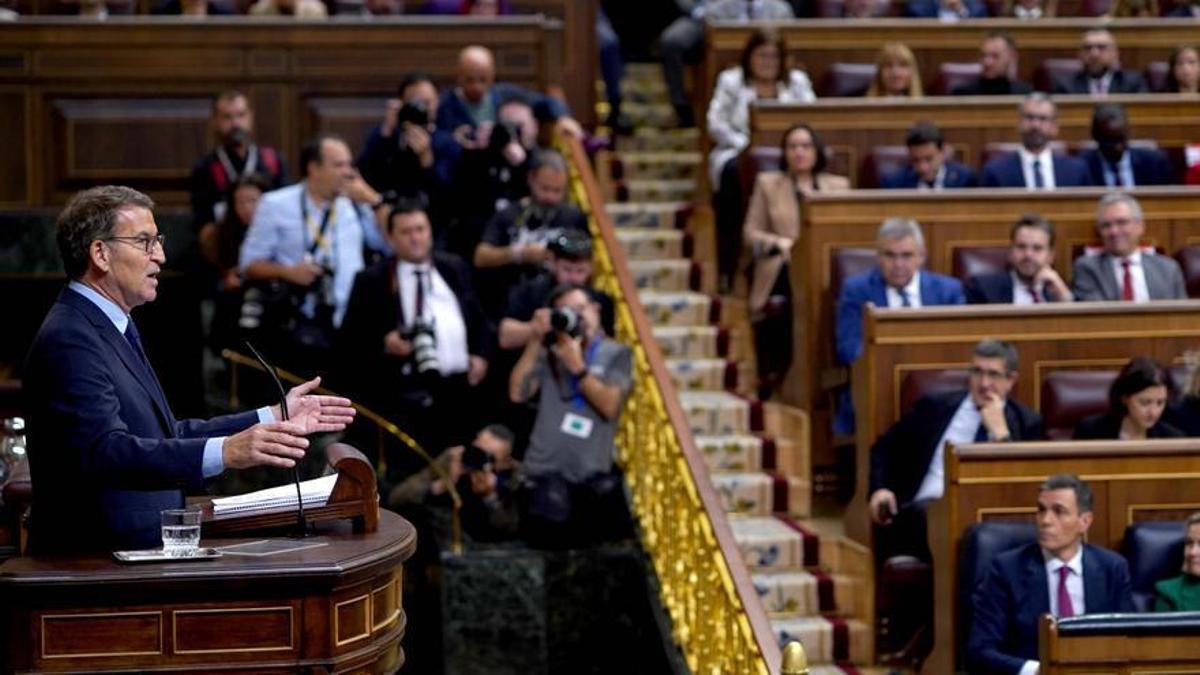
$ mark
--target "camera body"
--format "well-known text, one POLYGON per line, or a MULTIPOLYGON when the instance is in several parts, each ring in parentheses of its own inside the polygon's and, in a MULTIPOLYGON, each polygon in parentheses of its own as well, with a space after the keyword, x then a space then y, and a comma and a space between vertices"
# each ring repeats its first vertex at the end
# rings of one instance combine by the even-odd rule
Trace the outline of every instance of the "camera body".
POLYGON ((402 331, 402 337, 412 343, 413 350, 411 356, 412 363, 417 373, 421 374, 438 372, 440 368, 440 362, 437 352, 436 334, 432 323, 424 319, 419 318, 406 330, 402 331))
POLYGON ((547 346, 554 344, 559 334, 563 334, 571 338, 579 338, 582 334, 582 323, 580 314, 569 306, 551 309, 550 320, 552 331, 547 333, 545 337, 545 342, 547 346))
POLYGON ((489 151, 498 154, 503 152, 504 148, 514 141, 520 143, 521 139, 521 129, 519 125, 509 121, 498 120, 492 128, 489 140, 489 151))
POLYGON ((429 122, 428 110, 426 106, 423 102, 414 100, 410 101, 405 101, 397 114, 397 121, 401 126, 407 123, 422 127, 428 126, 429 122))

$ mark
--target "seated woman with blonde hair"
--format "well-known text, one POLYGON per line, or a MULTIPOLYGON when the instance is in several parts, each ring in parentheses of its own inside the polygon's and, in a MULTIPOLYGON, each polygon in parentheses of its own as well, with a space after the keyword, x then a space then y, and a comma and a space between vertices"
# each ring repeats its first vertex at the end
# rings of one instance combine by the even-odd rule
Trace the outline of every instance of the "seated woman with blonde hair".
POLYGON ((749 303, 758 360, 760 398, 766 398, 781 381, 791 363, 792 343, 791 291, 786 266, 791 257, 791 251, 800 233, 800 201, 813 193, 839 192, 851 189, 848 178, 826 172, 826 152, 816 132, 806 124, 795 124, 784 133, 781 144, 783 170, 758 173, 744 224, 743 239, 754 257, 749 303))
POLYGON ((1155 583, 1156 596, 1154 606, 1156 612, 1200 611, 1200 512, 1192 514, 1186 522, 1183 556, 1182 573, 1178 576, 1155 583))
POLYGON ((890 42, 884 44, 877 54, 875 62, 876 68, 875 76, 866 93, 866 97, 898 97, 919 98, 923 96, 923 91, 918 64, 911 49, 902 43, 890 42))

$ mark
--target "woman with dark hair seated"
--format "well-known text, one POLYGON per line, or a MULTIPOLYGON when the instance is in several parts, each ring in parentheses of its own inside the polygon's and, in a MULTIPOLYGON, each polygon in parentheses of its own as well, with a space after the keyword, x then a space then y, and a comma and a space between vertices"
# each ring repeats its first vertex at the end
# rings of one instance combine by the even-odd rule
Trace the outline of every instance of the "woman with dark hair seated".
POLYGON ((1160 364, 1147 357, 1135 357, 1123 368, 1111 387, 1109 394, 1109 408, 1107 412, 1085 418, 1078 423, 1074 432, 1074 438, 1079 440, 1098 439, 1142 440, 1149 438, 1161 438, 1182 437, 1183 433, 1177 428, 1161 420, 1166 404, 1170 400, 1173 387, 1169 373, 1160 364))
POLYGON ((1156 595, 1154 609, 1159 612, 1180 611, 1200 611, 1200 511, 1193 514, 1186 520, 1182 572, 1179 576, 1157 582, 1155 586, 1156 595))

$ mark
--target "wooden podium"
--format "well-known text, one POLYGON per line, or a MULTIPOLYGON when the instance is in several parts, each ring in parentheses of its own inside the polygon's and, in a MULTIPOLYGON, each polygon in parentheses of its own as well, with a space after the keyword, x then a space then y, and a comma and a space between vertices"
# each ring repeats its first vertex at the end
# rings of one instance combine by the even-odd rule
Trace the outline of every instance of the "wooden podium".
MULTIPOLYGON (((3 631, 0 665, 1 672, 137 672, 390 673, 399 669, 404 659, 400 643, 407 621, 401 602, 402 566, 416 548, 416 534, 412 525, 394 513, 379 510, 373 481, 361 486, 350 470, 340 474, 328 507, 312 509, 308 519, 317 523, 316 533, 302 542, 319 545, 302 550, 259 557, 227 555, 213 560, 128 565, 116 562, 109 554, 10 559, 0 569, 0 627, 3 631), (357 506, 349 496, 359 486, 357 506)), ((202 547, 220 547, 269 537, 210 538, 212 523, 206 523, 202 547)), ((272 525, 259 516, 240 524, 256 530, 272 525)), ((346 469, 347 453, 330 457, 335 468, 346 469)), ((236 519, 215 526, 224 532, 239 529, 236 519)), ((295 522, 294 512, 282 522, 284 529, 295 522)))

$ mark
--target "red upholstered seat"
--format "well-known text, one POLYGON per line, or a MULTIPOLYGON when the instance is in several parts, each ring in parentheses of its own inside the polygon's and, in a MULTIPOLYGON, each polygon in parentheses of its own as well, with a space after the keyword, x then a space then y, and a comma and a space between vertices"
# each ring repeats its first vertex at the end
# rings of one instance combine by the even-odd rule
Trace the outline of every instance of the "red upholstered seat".
POLYGON ((1165 90, 1169 67, 1168 62, 1164 61, 1155 61, 1146 65, 1144 69, 1145 78, 1149 87, 1152 92, 1160 92, 1165 90))
POLYGON ((1042 64, 1036 71, 1034 77, 1034 87, 1040 91, 1052 91, 1055 82, 1073 75, 1082 69, 1082 62, 1076 58, 1048 58, 1043 60, 1042 64))
POLYGON ((1099 17, 1109 13, 1112 8, 1113 0, 1082 0, 1080 7, 1080 16, 1085 17, 1099 17))
POLYGON ((966 389, 968 382, 968 372, 964 369, 936 369, 915 371, 908 373, 901 384, 900 399, 900 415, 906 414, 922 396, 966 389))
POLYGON ((830 296, 831 308, 836 303, 845 279, 856 274, 866 271, 876 264, 876 251, 872 248, 855 248, 838 248, 833 254, 830 279, 830 296))
POLYGON ((1048 373, 1042 383, 1041 398, 1041 413, 1043 417, 1047 438, 1051 440, 1070 439, 1077 423, 1085 417, 1104 412, 1108 407, 1108 392, 1118 372, 1114 370, 1059 370, 1048 373))
POLYGON ((940 65, 938 78, 930 93, 936 95, 948 95, 956 88, 969 82, 980 76, 983 67, 977 62, 944 62, 940 65))
POLYGON ((1182 270, 1189 298, 1200 298, 1200 245, 1191 245, 1182 248, 1174 255, 1182 270))
POLYGON ((881 145, 873 147, 871 153, 864 161, 860 173, 859 186, 864 189, 877 188, 883 176, 900 169, 907 165, 909 160, 907 146, 903 145, 881 145))
POLYGON ((821 86, 821 96, 832 97, 861 96, 866 92, 875 76, 876 66, 872 63, 848 63, 836 62, 830 64, 821 86))
POLYGON ((994 246, 989 247, 980 246, 976 247, 957 247, 952 250, 952 276, 964 281, 973 276, 1003 272, 1007 269, 1008 259, 1008 247, 994 246))

